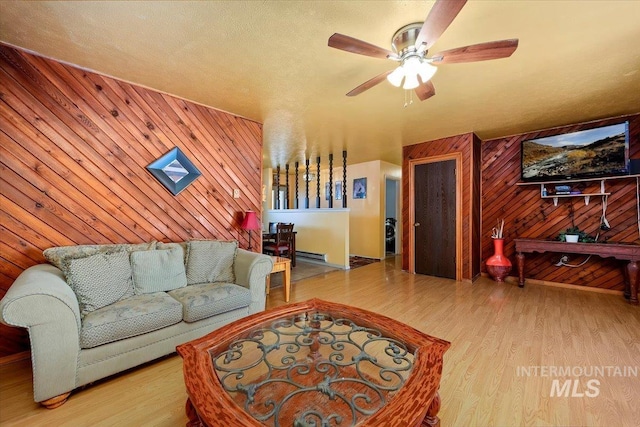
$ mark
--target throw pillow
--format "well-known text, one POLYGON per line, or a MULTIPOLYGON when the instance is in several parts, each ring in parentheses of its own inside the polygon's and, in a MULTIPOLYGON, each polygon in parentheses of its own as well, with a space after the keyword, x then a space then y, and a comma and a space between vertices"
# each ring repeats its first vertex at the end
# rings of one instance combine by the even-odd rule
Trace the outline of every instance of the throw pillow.
POLYGON ((123 251, 130 252, 132 251, 155 250, 157 242, 155 240, 147 243, 131 244, 115 244, 93 245, 74 245, 48 248, 42 252, 46 260, 61 270, 66 278, 68 271, 69 261, 73 259, 83 258, 100 253, 110 254, 123 251))
POLYGON ((233 265, 236 255, 237 245, 237 241, 189 241, 189 256, 187 260, 186 272, 188 285, 219 282, 234 283, 235 279, 233 265))
POLYGON ((188 242, 170 243, 168 243, 158 242, 156 248, 157 249, 170 249, 176 246, 177 245, 181 247, 183 251, 184 255, 184 264, 186 267, 188 257, 189 247, 188 242))
POLYGON ((83 316, 93 311, 133 295, 132 274, 128 252, 119 252, 112 254, 105 254, 101 253, 78 259, 70 259, 69 264, 67 282, 78 298, 80 311, 83 316))
MULTIPOLYGON (((187 286, 187 281, 183 257, 183 249, 179 244, 175 244, 169 249, 165 249, 150 251, 138 251, 132 252, 130 258, 132 271, 134 290, 136 295, 174 290, 183 287, 187 286)), ((163 245, 166 247, 171 245, 163 245)))

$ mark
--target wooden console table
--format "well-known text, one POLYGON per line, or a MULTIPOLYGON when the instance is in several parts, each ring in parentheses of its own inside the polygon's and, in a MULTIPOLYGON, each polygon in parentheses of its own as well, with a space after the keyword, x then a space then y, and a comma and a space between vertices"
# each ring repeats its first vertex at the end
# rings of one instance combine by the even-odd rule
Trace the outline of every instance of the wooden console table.
POLYGON ((639 301, 637 296, 640 276, 638 269, 638 262, 640 262, 640 245, 631 244, 599 243, 570 243, 554 241, 531 239, 514 239, 516 251, 517 262, 519 277, 519 287, 524 287, 525 280, 524 276, 525 266, 525 258, 524 253, 530 253, 537 252, 539 253, 550 252, 595 255, 603 258, 612 258, 627 261, 626 268, 623 268, 625 284, 625 289, 624 294, 631 304, 638 305, 639 301))

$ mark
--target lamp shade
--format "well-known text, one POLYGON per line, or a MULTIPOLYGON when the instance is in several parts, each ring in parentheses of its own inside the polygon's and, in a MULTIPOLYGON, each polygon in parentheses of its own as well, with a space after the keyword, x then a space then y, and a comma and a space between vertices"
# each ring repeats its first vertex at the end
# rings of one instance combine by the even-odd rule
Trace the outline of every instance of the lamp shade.
POLYGON ((409 90, 417 88, 420 84, 417 77, 417 74, 410 73, 406 73, 405 80, 403 86, 404 89, 409 90))
POLYGON ((405 75, 402 66, 398 66, 396 69, 387 76, 387 80, 394 86, 399 87, 401 85, 405 75))
POLYGON ((419 67, 418 72, 423 83, 425 83, 432 78, 435 74, 438 68, 426 62, 422 62, 419 67))
POLYGON ((254 211, 246 211, 245 216, 241 225, 241 228, 245 230, 256 230, 261 228, 261 226, 254 211))

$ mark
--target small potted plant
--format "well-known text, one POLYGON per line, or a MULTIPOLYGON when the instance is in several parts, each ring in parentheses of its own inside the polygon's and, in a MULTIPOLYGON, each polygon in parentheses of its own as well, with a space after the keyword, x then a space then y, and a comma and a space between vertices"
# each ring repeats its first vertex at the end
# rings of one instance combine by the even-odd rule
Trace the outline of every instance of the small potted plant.
POLYGON ((575 243, 579 241, 580 237, 581 230, 577 226, 573 226, 573 227, 567 229, 564 233, 564 241, 570 243, 575 243))
POLYGON ((564 231, 559 233, 557 239, 562 242, 567 242, 574 243, 579 242, 586 243, 595 242, 595 239, 582 230, 577 226, 573 225, 572 227, 568 228, 564 231))

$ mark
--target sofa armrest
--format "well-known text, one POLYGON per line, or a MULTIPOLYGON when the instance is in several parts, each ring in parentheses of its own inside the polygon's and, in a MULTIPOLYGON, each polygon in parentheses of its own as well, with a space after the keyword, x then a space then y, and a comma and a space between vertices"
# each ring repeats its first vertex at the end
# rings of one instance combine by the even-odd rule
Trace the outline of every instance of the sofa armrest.
POLYGON ((234 272, 237 284, 250 289, 252 297, 252 301, 249 307, 249 314, 260 312, 265 310, 266 302, 266 278, 271 272, 273 268, 273 261, 269 256, 252 252, 242 249, 238 249, 234 263, 234 272))
POLYGON ((77 298, 72 290, 67 284, 61 271, 52 265, 40 264, 27 269, 20 274, 0 302, 0 321, 8 325, 28 328, 30 340, 34 387, 34 401, 39 402, 75 389, 77 358, 80 350, 79 343, 79 334, 81 326, 81 320, 77 298))

